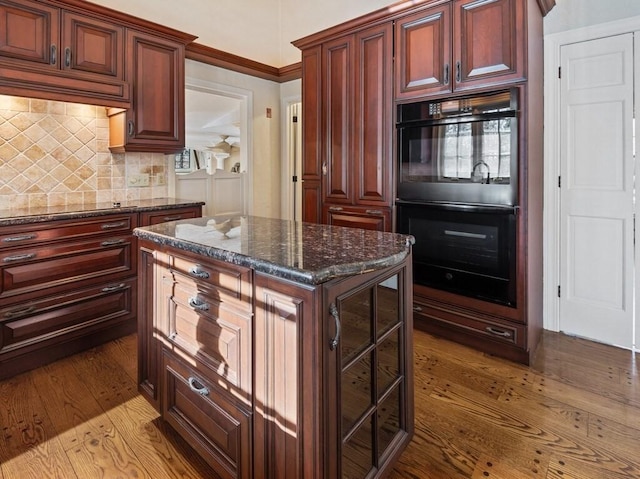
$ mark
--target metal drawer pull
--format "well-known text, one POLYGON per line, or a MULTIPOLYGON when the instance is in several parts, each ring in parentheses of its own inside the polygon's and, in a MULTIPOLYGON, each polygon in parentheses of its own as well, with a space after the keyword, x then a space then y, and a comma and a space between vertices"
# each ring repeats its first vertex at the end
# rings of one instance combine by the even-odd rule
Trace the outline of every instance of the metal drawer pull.
POLYGON ((23 254, 12 256, 5 257, 2 261, 6 263, 28 260, 36 257, 36 253, 26 253, 28 254, 23 254))
POLYGON ((343 208, 342 207, 338 207, 332 206, 333 207, 329 207, 329 211, 343 211, 343 208))
POLYGON ((52 65, 56 65, 57 61, 57 46, 55 45, 51 45, 50 58, 50 64, 52 65))
POLYGON ((183 217, 180 215, 176 215, 174 216, 170 216, 164 217, 164 221, 174 221, 179 220, 183 217))
POLYGON ((24 308, 5 312, 4 317, 7 318, 14 318, 26 315, 36 310, 35 306, 31 305, 32 306, 22 307, 24 308))
POLYGON ((2 242, 8 243, 15 242, 24 241, 37 238, 37 234, 26 234, 22 235, 3 238, 2 242))
POLYGON ((369 209, 367 211, 366 209, 366 214, 373 215, 382 216, 383 214, 383 212, 381 210, 369 209))
POLYGON ((102 242, 101 245, 104 247, 119 245, 125 243, 125 240, 123 239, 118 239, 116 240, 107 240, 102 242))
POLYGON ((332 303, 329 308, 330 312, 334 319, 336 327, 336 333, 334 338, 329 340, 329 347, 332 351, 336 349, 339 343, 340 336, 341 330, 341 324, 338 311, 334 303, 332 303))
POLYGON ((110 286, 102 288, 102 292, 107 293, 116 291, 127 288, 125 287, 127 286, 123 283, 120 283, 120 284, 112 286, 110 286))
POLYGON ((204 386, 200 381, 193 377, 189 377, 188 382, 190 389, 194 392, 203 396, 208 396, 210 393, 209 389, 204 386))
POLYGON ((444 85, 448 85, 450 81, 449 76, 449 69, 450 67, 448 63, 444 65, 444 85))
POLYGON ((127 225, 127 223, 123 221, 124 222, 113 223, 105 224, 101 225, 101 229, 106 230, 114 229, 123 227, 127 225))
POLYGON ((191 307, 200 311, 208 311, 209 309, 209 304, 200 300, 196 297, 193 297, 189 298, 188 302, 191 307))
POLYGON ((210 276, 208 272, 202 269, 201 265, 193 265, 189 270, 189 274, 190 274, 195 277, 202 279, 208 279, 210 276))
POLYGON ((505 331, 496 329, 492 327, 488 326, 487 328, 486 326, 486 331, 492 334, 503 337, 508 338, 509 338, 513 335, 508 331, 505 331))
POLYGON ((413 311, 416 312, 421 312, 423 311, 422 307, 418 306, 413 306, 413 311))

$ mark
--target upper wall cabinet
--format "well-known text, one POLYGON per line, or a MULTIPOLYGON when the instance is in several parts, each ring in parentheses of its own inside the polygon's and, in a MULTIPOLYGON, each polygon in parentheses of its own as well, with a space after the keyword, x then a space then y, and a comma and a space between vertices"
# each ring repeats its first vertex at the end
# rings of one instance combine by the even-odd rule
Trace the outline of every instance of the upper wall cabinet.
POLYGON ((127 106, 129 102, 130 90, 124 79, 124 47, 125 27, 91 15, 63 9, 39 1, 25 0, 1 0, 0 8, 0 85, 4 85, 6 93, 24 96, 40 96, 36 92, 44 92, 49 99, 127 106))
POLYGON ((185 144, 184 106, 185 82, 184 66, 185 44, 176 41, 138 31, 129 30, 127 36, 127 65, 128 79, 133 88, 132 108, 125 110, 110 110, 108 114, 110 127, 110 148, 113 152, 136 151, 170 153, 183 149, 185 144))
POLYGON ((396 24, 396 99, 406 99, 520 81, 525 78, 525 5, 524 0, 456 0, 448 4, 442 4, 399 18, 396 24))

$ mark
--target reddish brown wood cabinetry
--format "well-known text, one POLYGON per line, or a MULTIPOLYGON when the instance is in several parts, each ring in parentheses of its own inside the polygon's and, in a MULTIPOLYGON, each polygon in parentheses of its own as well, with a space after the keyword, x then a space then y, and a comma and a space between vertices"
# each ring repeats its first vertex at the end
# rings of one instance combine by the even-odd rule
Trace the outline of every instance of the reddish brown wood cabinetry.
POLYGON ((396 23, 396 45, 395 98, 404 99, 461 91, 472 88, 484 87, 525 80, 526 45, 524 38, 526 29, 525 18, 525 0, 455 0, 451 3, 439 5, 400 17, 396 23))
POLYGON ((391 216, 392 186, 391 158, 392 140, 389 134, 392 124, 392 22, 388 22, 307 47, 302 45, 304 77, 303 88, 303 121, 305 150, 303 164, 303 220, 332 224, 336 216, 329 211, 330 206, 341 207, 340 225, 359 226, 370 210, 376 211, 366 224, 390 230, 391 223, 379 221, 379 210, 384 218, 391 216))
POLYGON ((44 94, 53 99, 111 105, 128 105, 130 93, 129 85, 124 81, 124 27, 87 13, 63 9, 51 4, 29 0, 3 0, 0 4, 0 36, 0 84, 5 85, 11 94, 40 97, 44 94))
POLYGON ((400 265, 315 285, 302 284, 141 238, 140 289, 149 292, 139 323, 147 325, 139 333, 142 382, 139 389, 163 416, 223 478, 288 478, 379 477, 386 474, 413 434, 412 325, 410 306, 412 295, 410 254, 400 265))
POLYGON ((174 221, 185 219, 201 217, 202 215, 202 206, 190 207, 184 207, 168 209, 148 211, 144 211, 140 212, 140 226, 146 226, 153 225, 165 222, 174 221))
POLYGON ((109 110, 110 139, 109 146, 112 152, 136 151, 159 152, 171 153, 184 149, 184 91, 185 87, 184 68, 184 56, 185 42, 128 29, 127 36, 127 67, 128 79, 133 89, 131 108, 126 110, 113 109, 109 110))
POLYGON ((137 290, 136 278, 137 258, 137 241, 131 230, 137 226, 137 213, 132 213, 74 220, 54 221, 30 225, 8 226, 0 229, 0 273, 2 280, 0 295, 0 377, 4 378, 135 330, 137 290))

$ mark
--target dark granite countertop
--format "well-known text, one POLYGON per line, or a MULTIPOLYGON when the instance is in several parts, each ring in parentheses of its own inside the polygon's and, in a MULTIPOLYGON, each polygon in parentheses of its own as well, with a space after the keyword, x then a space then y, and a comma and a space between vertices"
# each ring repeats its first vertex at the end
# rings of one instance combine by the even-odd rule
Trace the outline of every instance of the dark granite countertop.
POLYGON ((135 229, 134 234, 140 238, 204 256, 247 267, 283 278, 306 284, 320 284, 337 277, 350 276, 395 265, 403 261, 409 253, 414 240, 413 236, 342 227, 249 216, 188 219, 135 229))
POLYGON ((27 208, 18 208, 7 210, 0 210, 0 226, 27 224, 53 220, 81 218, 114 214, 161 210, 165 209, 205 205, 204 202, 171 198, 155 198, 157 199, 122 201, 117 207, 112 203, 91 203, 49 207, 27 208))

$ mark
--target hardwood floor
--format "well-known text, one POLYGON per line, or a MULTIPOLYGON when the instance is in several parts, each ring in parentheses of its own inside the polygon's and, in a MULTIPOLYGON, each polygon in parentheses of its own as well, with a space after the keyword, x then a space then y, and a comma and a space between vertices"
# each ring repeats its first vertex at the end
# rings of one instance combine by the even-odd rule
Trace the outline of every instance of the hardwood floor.
MULTIPOLYGON (((390 478, 501 478, 594 479, 640 478, 640 358, 627 351, 553 333, 545 333, 533 367, 527 367, 489 356, 415 330, 415 374, 416 434, 390 478)), ((216 476, 171 429, 160 421, 154 409, 136 392, 136 336, 129 336, 0 383, 0 479, 57 478, 71 479, 114 478, 211 478, 216 476)))

